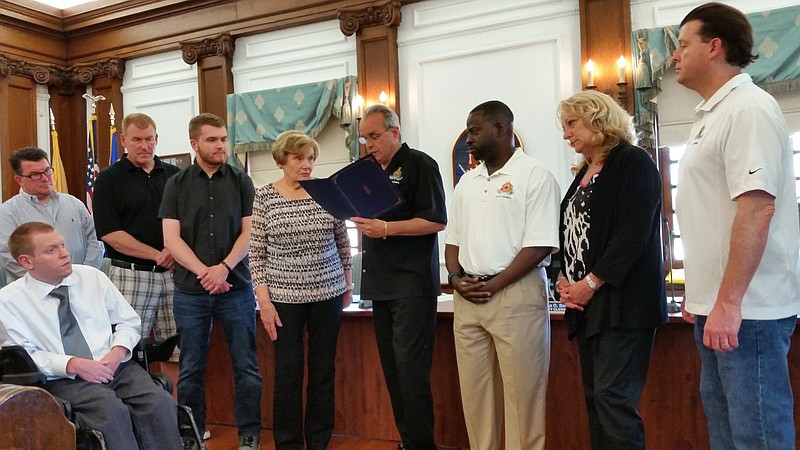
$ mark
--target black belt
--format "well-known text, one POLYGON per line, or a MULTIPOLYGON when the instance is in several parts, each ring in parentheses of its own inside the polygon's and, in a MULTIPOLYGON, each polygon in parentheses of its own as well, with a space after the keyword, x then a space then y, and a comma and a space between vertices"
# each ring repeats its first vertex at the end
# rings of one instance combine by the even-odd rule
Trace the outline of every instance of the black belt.
POLYGON ((131 262, 113 259, 111 261, 111 265, 132 270, 152 272, 159 273, 163 273, 169 269, 162 267, 156 265, 136 264, 131 262))
POLYGON ((477 281, 488 281, 496 276, 497 276, 497 274, 489 275, 477 275, 465 273, 464 276, 477 279, 477 281))

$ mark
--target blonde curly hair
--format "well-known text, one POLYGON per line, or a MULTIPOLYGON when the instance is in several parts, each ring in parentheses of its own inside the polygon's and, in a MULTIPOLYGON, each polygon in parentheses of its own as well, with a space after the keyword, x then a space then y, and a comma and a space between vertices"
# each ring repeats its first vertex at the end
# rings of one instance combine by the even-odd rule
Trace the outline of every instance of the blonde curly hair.
MULTIPOLYGON (((575 94, 559 103, 557 115, 562 127, 568 120, 577 119, 582 119, 587 129, 594 133, 591 144, 598 146, 600 149, 597 156, 598 162, 604 162, 607 158, 610 151, 622 142, 636 144, 636 138, 632 118, 614 99, 607 95, 593 90, 586 90, 575 94)), ((573 175, 589 165, 592 161, 582 154, 580 159, 572 169, 573 175)))

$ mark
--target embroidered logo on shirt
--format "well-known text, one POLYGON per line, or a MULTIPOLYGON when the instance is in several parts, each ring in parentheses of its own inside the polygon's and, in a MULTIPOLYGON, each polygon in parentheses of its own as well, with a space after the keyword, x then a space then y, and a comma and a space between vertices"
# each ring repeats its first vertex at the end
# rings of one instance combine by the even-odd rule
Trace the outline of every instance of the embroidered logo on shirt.
POLYGON ((509 196, 513 194, 514 194, 513 186, 511 182, 507 180, 497 191, 498 194, 504 194, 509 196))
POLYGON ((403 178, 402 169, 402 167, 398 167, 389 177, 390 181, 396 184, 400 182, 403 178))
POLYGON ((753 170, 749 170, 748 172, 750 176, 751 175, 763 169, 763 168, 764 167, 753 170))

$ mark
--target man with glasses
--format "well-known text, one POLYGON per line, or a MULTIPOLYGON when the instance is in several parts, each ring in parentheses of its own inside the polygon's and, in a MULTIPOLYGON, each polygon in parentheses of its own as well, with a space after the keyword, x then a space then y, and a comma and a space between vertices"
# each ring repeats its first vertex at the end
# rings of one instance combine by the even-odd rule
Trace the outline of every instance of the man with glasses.
POLYGON ((435 450, 433 427, 434 420, 430 378, 437 309, 437 297, 441 292, 440 285, 437 233, 445 228, 447 219, 442 179, 437 163, 427 154, 411 148, 401 141, 399 119, 394 111, 384 105, 371 105, 365 112, 359 128, 359 140, 381 165, 404 199, 403 204, 375 219, 351 218, 363 235, 363 248, 361 297, 373 301, 373 323, 382 366, 401 440, 400 448, 419 450, 435 450))
POLYGON ((15 174, 14 178, 21 188, 19 193, 0 206, 0 265, 6 271, 9 282, 22 277, 26 272, 11 255, 8 246, 8 239, 12 232, 21 224, 36 221, 50 224, 64 237, 67 249, 72 256, 72 262, 100 268, 104 252, 103 244, 98 241, 93 220, 84 204, 74 196, 64 193, 55 192, 53 188, 53 169, 50 165, 48 155, 44 150, 34 147, 24 147, 14 152, 8 160, 15 174))

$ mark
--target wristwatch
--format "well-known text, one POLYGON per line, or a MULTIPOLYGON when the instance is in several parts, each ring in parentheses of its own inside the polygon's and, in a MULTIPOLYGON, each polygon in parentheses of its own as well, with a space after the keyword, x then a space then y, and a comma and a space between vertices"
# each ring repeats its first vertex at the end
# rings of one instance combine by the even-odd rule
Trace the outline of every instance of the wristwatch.
POLYGON ((598 291, 599 287, 595 281, 593 280, 589 274, 585 277, 585 279, 590 288, 594 291, 598 291))
POLYGON ((453 287, 452 283, 452 279, 455 277, 459 277, 463 276, 463 272, 450 272, 452 273, 448 273, 448 279, 447 277, 448 283, 449 286, 453 287))

